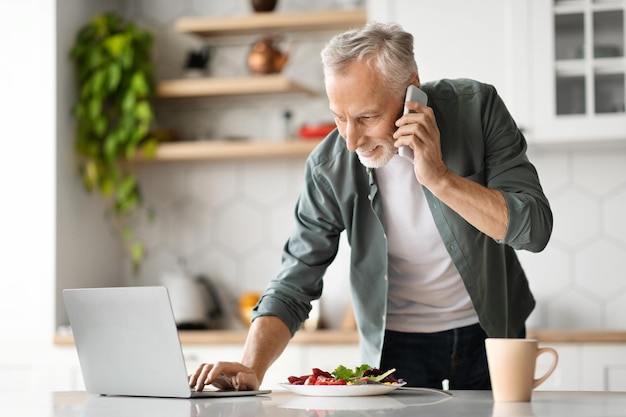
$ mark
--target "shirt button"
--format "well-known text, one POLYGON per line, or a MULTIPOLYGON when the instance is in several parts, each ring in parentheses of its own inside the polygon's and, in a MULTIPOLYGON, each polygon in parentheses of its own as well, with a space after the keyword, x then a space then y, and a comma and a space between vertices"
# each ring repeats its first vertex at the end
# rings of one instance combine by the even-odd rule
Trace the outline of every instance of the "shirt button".
POLYGON ((385 240, 387 240, 387 236, 385 232, 383 235, 383 236, 385 240))
POLYGON ((454 251, 456 249, 455 245, 450 245, 450 250, 454 251))
POLYGON ((372 198, 371 194, 370 193, 368 196, 368 200, 370 200, 371 202, 372 198))
POLYGON ((384 275, 384 280, 387 281, 388 281, 388 276, 386 275, 384 275))

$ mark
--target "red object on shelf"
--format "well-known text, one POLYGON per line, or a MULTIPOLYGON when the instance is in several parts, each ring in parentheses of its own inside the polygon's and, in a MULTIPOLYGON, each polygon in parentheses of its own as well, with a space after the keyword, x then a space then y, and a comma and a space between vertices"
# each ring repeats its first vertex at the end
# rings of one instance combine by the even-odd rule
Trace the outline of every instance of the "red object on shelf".
POLYGON ((321 123, 317 124, 305 124, 300 127, 298 131, 299 137, 304 138, 323 138, 335 129, 336 125, 333 123, 321 123))

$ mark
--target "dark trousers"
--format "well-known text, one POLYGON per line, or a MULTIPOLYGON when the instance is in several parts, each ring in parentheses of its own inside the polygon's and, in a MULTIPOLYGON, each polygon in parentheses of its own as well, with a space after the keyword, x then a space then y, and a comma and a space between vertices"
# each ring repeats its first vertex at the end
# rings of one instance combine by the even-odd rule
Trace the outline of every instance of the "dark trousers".
MULTIPOLYGON (((436 388, 441 389, 443 380, 449 380, 449 389, 490 390, 491 386, 484 342, 487 336, 479 324, 435 333, 405 333, 386 330, 380 370, 396 369, 395 375, 407 382, 407 386, 436 388)), ((525 330, 519 337, 525 337, 525 330)))

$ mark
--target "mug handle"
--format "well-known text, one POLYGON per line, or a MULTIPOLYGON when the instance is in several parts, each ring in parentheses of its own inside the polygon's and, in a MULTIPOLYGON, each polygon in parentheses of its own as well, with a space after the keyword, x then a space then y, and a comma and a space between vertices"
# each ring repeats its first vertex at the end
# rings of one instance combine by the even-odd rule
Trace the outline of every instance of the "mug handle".
POLYGON ((533 379, 533 389, 537 387, 542 383, 552 374, 556 367, 558 362, 558 355, 555 349, 548 347, 538 348, 536 357, 538 357, 544 353, 549 353, 553 355, 553 362, 550 368, 544 375, 537 379, 533 379))

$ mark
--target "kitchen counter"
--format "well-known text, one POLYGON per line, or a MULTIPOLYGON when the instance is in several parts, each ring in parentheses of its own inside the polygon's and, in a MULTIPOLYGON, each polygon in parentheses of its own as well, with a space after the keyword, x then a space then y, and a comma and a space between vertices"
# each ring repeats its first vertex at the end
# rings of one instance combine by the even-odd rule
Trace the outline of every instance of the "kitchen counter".
POLYGON ((81 392, 60 392, 44 394, 14 394, 0 393, 0 415, 6 416, 21 415, 44 417, 134 417, 139 416, 162 417, 210 417, 214 416, 235 417, 255 417, 259 416, 284 417, 312 417, 336 415, 365 416, 382 415, 396 417, 423 415, 438 416, 512 417, 516 416, 561 417, 595 416, 600 417, 623 416, 626 409, 626 392, 535 392, 530 403, 494 403, 490 391, 452 391, 452 398, 433 392, 410 392, 367 397, 304 397, 282 391, 275 391, 271 395, 254 397, 199 399, 177 399, 126 397, 101 397, 81 392))
MULTIPOLYGON (((544 343, 626 343, 626 331, 593 331, 571 330, 529 330, 527 338, 535 338, 544 343)), ((244 330, 209 330, 207 331, 183 331, 179 332, 181 343, 185 345, 198 345, 243 344, 248 333, 244 330)), ((303 330, 296 333, 291 343, 300 344, 358 344, 358 335, 357 331, 335 330, 327 330, 307 331, 303 330)), ((54 344, 59 345, 73 345, 73 337, 67 333, 58 333, 55 337, 54 344)))

